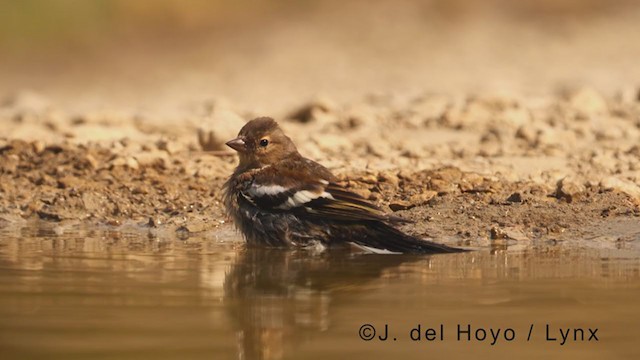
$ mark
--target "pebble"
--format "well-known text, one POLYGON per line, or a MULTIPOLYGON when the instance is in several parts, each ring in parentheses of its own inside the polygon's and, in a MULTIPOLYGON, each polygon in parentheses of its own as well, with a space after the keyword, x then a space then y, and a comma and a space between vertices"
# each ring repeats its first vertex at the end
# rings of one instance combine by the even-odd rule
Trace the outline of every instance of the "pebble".
POLYGON ((335 103, 331 99, 324 97, 319 97, 295 110, 286 117, 304 123, 306 123, 313 121, 322 122, 326 123, 335 120, 335 117, 330 115, 337 107, 335 103))
POLYGON ((569 101, 570 105, 574 108, 583 119, 595 117, 605 114, 608 110, 608 106, 605 100, 598 92, 591 88, 582 88, 570 95, 569 101))
POLYGON ((414 206, 426 204, 427 202, 439 194, 435 191, 433 191, 428 190, 421 193, 413 195, 409 197, 409 202, 413 204, 414 206))
POLYGON ((521 193, 517 192, 513 192, 506 200, 507 202, 516 203, 521 203, 523 200, 521 193))
POLYGON ((414 207, 417 206, 409 201, 403 200, 394 200, 388 205, 391 210, 395 212, 397 211, 406 210, 414 207))
POLYGON ((628 180, 617 178, 619 177, 611 176, 606 178, 601 181, 600 186, 605 190, 617 190, 625 193, 632 196, 637 200, 640 200, 640 187, 639 185, 628 180))
MULTIPOLYGON (((167 152, 159 150, 154 150, 146 152, 141 152, 136 154, 132 157, 127 159, 133 159, 140 166, 146 167, 158 164, 166 165, 169 161, 169 156, 167 152)), ((133 168, 132 166, 128 165, 133 168)))
POLYGON ((565 177, 557 182, 557 185, 555 194, 556 198, 565 200, 570 203, 578 199, 586 190, 585 186, 581 183, 569 177, 565 177))

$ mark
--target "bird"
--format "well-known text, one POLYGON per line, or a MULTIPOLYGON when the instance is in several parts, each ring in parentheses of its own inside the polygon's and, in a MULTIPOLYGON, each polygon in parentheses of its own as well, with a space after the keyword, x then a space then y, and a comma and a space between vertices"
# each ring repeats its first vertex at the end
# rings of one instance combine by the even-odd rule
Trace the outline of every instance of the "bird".
POLYGON ((301 155, 292 141, 272 117, 260 117, 247 122, 240 130, 237 137, 225 143, 239 155, 239 164, 223 186, 223 201, 227 213, 250 246, 293 248, 323 248, 345 246, 351 244, 368 252, 379 253, 405 253, 420 254, 453 253, 465 250, 414 237, 399 230, 396 226, 410 221, 387 213, 359 195, 338 184, 332 172, 322 165, 301 155))

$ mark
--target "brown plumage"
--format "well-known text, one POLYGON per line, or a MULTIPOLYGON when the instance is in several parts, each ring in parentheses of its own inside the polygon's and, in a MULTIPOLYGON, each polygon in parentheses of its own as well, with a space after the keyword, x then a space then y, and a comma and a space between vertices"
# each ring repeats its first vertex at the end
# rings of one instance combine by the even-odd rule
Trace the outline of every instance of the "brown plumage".
POLYGON ((336 184, 334 175, 322 165, 301 156, 293 143, 284 133, 272 118, 262 117, 248 122, 240 131, 237 138, 226 143, 239 153, 239 165, 225 184, 225 204, 227 211, 249 244, 286 247, 295 246, 312 246, 319 243, 326 246, 341 245, 351 243, 375 252, 444 253, 457 252, 462 250, 420 239, 406 234, 395 228, 394 224, 406 221, 388 214, 358 195, 336 184))

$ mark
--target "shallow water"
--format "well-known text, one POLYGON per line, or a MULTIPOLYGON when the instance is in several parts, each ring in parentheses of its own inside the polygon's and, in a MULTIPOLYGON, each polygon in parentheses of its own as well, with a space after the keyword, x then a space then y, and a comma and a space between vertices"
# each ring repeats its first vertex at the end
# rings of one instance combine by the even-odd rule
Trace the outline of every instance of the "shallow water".
POLYGON ((353 359, 442 357, 448 355, 493 359, 508 355, 524 358, 556 357, 565 359, 640 358, 640 306, 640 252, 634 250, 570 248, 563 244, 545 245, 520 251, 482 250, 462 254, 430 256, 368 255, 339 252, 316 254, 293 251, 245 249, 240 242, 210 238, 175 239, 137 231, 75 230, 65 232, 31 228, 17 231, 0 230, 0 358, 5 359, 45 358, 50 359, 160 359, 349 358, 353 359), (572 329, 564 345, 560 331, 568 329, 572 329), (374 327, 377 332, 373 340, 364 341, 359 336, 370 336, 374 327))

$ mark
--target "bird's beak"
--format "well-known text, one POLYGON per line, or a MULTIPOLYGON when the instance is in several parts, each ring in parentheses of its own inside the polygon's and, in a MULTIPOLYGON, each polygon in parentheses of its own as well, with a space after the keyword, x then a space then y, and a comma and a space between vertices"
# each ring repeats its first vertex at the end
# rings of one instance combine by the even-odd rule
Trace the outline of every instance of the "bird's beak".
POLYGON ((242 137, 238 137, 234 139, 227 142, 226 141, 226 145, 239 152, 245 152, 246 150, 246 144, 243 138, 242 137))

